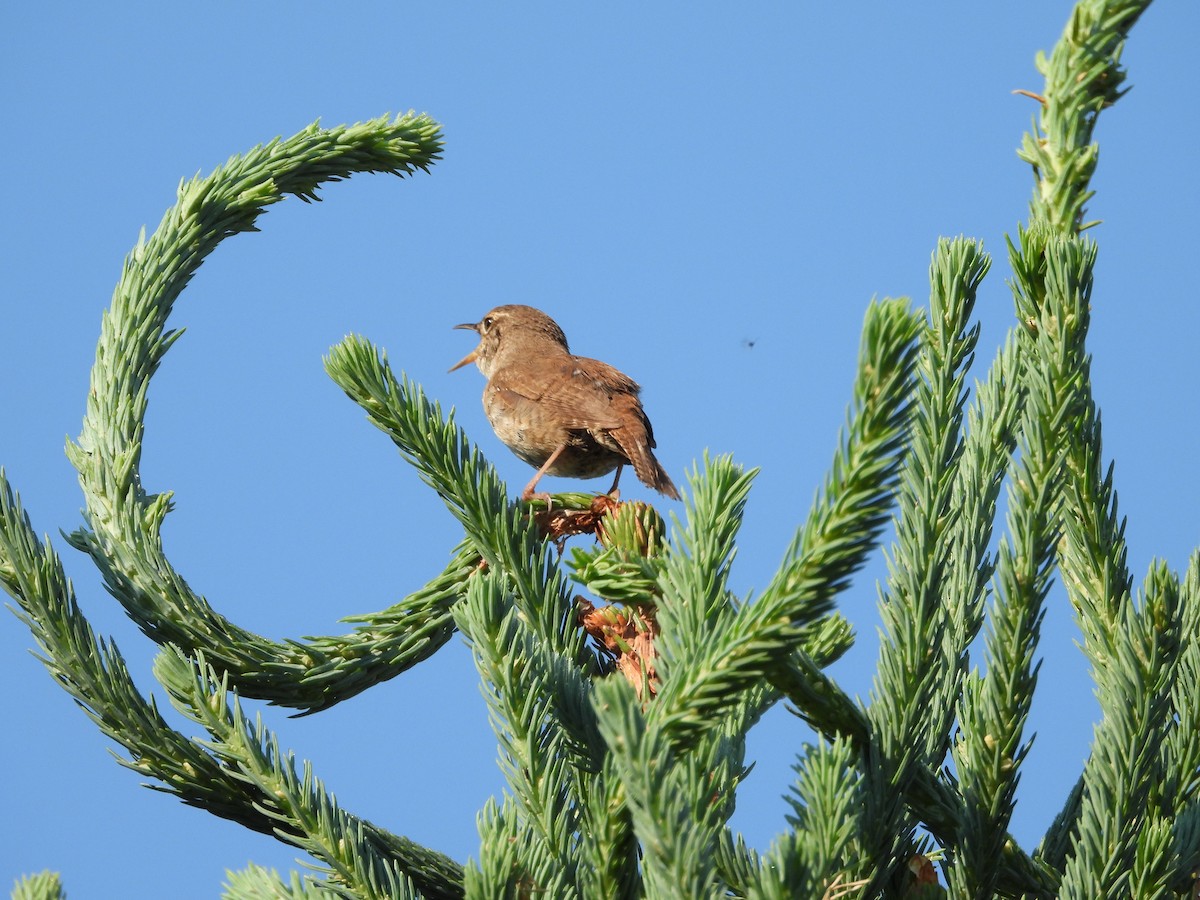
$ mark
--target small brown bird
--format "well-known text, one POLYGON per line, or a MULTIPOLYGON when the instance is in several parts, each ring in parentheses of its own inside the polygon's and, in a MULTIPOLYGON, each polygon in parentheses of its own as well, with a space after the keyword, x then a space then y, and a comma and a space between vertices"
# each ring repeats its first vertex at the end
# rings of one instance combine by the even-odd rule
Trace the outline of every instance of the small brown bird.
POLYGON ((638 397, 640 385, 603 361, 571 355, 565 335, 555 321, 537 309, 523 305, 503 305, 492 310, 478 323, 453 326, 479 333, 481 343, 449 371, 474 362, 488 380, 482 399, 485 411, 497 437, 519 457, 539 470, 520 495, 529 501, 543 474, 590 479, 617 469, 610 493, 615 492, 624 463, 631 464, 640 481, 672 499, 679 499, 679 493, 651 450, 656 446, 651 426, 638 397))

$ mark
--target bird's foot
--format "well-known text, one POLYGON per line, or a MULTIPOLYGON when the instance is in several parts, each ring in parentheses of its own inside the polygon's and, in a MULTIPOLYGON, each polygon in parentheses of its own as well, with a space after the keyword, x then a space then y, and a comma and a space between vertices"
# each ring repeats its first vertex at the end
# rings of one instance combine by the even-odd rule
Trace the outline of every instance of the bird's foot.
POLYGON ((525 487, 521 494, 521 501, 527 503, 534 501, 541 501, 545 503, 547 512, 553 509, 553 496, 547 492, 538 492, 533 490, 533 485, 525 487))

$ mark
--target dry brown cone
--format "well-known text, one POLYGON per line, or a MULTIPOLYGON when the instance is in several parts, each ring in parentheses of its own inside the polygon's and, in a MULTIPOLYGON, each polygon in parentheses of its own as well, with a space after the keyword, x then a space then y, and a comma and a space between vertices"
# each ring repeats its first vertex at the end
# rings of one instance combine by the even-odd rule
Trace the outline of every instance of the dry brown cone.
POLYGON ((651 607, 645 607, 635 613, 615 606, 597 607, 585 599, 579 598, 579 621, 600 649, 613 660, 616 668, 633 686, 640 700, 646 702, 656 695, 659 682, 655 667, 656 650, 653 643, 659 631, 651 607))

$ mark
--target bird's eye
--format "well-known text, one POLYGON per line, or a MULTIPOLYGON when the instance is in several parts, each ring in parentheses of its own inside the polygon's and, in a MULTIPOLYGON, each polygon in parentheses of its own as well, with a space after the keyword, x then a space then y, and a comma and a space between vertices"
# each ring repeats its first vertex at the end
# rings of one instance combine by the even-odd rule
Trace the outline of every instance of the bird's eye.
POLYGON ((482 323, 482 327, 484 331, 488 330, 493 326, 494 322, 494 318, 491 316, 486 316, 482 323))

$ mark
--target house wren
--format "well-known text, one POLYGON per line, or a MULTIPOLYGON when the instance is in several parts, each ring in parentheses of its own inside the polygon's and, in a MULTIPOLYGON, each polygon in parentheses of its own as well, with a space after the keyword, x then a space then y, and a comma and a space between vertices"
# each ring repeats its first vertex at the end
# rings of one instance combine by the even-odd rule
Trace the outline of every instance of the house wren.
POLYGON ((474 362, 488 380, 483 396, 484 409, 497 437, 519 457, 539 470, 520 495, 528 501, 543 474, 590 479, 617 469, 610 493, 616 490, 623 465, 631 464, 640 481, 672 499, 680 498, 676 488, 652 452, 655 444, 651 425, 640 403, 638 383, 604 362, 571 354, 563 331, 547 314, 525 305, 504 305, 491 310, 478 324, 461 324, 453 327, 478 332, 481 343, 449 371, 474 362))

